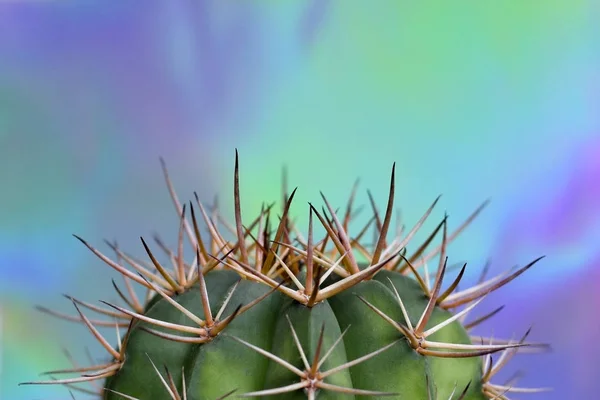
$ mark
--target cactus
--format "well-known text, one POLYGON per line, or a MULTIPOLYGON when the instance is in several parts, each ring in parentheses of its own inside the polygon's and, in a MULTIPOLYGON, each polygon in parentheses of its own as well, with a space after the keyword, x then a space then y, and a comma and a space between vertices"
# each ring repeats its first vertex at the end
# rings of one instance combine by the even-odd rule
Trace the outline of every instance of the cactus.
POLYGON ((76 317, 39 307, 42 311, 85 325, 109 354, 105 362, 87 367, 77 366, 47 373, 52 379, 23 384, 62 384, 71 390, 95 394, 105 400, 126 399, 221 399, 232 396, 291 399, 380 398, 458 400, 506 399, 510 393, 537 392, 545 389, 515 388, 513 381, 501 386, 490 381, 516 353, 544 350, 548 345, 525 342, 528 332, 519 340, 473 337, 468 331, 496 314, 500 309, 466 322, 467 317, 486 295, 508 283, 533 266, 541 257, 520 268, 487 280, 484 272, 479 283, 468 290, 457 290, 467 264, 461 266, 451 283, 443 280, 454 267, 448 264, 447 246, 480 213, 487 201, 453 232, 448 234, 446 215, 421 245, 406 253, 413 237, 431 213, 438 199, 406 235, 399 223, 394 239, 388 240, 394 200, 394 163, 387 206, 383 219, 370 195, 373 218, 352 238, 348 227, 354 216, 355 185, 342 219, 322 194, 325 206, 320 212, 309 203, 307 238, 298 232, 288 215, 295 191, 284 197, 284 206, 274 234, 270 229, 272 205, 264 208, 249 225, 241 220, 238 155, 236 150, 234 174, 234 226, 223 221, 217 209, 207 212, 197 197, 189 205, 189 216, 175 193, 163 161, 163 172, 179 218, 178 248, 171 250, 157 237, 156 242, 172 265, 163 265, 142 237, 142 244, 149 257, 148 263, 130 256, 113 243, 106 242, 116 255, 113 260, 76 235, 95 255, 124 276, 125 291, 112 281, 123 305, 105 302, 103 307, 67 296, 77 311, 76 317), (117 347, 113 346, 97 328, 117 325, 117 347), (186 235, 194 251, 191 262, 184 259, 184 239, 186 235), (81 309, 87 309, 116 321, 90 320, 81 309), (320 223, 327 233, 321 239, 313 236, 313 223, 320 223), (367 246, 365 234, 373 224, 376 241, 367 246), (147 291, 144 299, 134 290, 134 281, 147 291), (439 259, 435 273, 428 271, 428 261, 439 259), (198 209, 208 230, 200 232, 198 209), (429 246, 441 234, 441 243, 431 250, 429 246), (80 376, 62 378, 64 373, 80 376), (91 384, 92 389, 78 385, 91 384))

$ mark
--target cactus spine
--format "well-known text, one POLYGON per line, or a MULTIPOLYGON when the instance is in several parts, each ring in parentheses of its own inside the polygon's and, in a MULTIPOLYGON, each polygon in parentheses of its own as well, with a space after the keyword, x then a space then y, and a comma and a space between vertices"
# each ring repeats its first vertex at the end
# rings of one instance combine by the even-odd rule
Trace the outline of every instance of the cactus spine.
POLYGON ((41 311, 84 324, 109 354, 105 363, 88 367, 77 367, 48 373, 53 379, 25 384, 62 384, 75 391, 90 392, 105 400, 126 399, 152 400, 157 399, 221 399, 234 396, 291 399, 397 398, 407 400, 465 400, 508 399, 508 394, 543 390, 495 384, 490 380, 516 353, 544 350, 547 345, 524 342, 528 332, 519 340, 503 340, 470 336, 469 330, 496 314, 500 309, 466 323, 466 319, 487 294, 507 284, 534 265, 541 257, 519 269, 486 280, 484 274, 478 285, 461 291, 457 288, 465 271, 466 263, 449 284, 444 279, 450 269, 446 247, 481 212, 483 205, 452 233, 448 233, 446 216, 423 243, 406 252, 412 238, 432 212, 437 199, 406 235, 399 225, 394 239, 388 240, 394 201, 394 167, 392 172, 388 202, 383 219, 371 198, 373 217, 353 238, 348 229, 354 215, 355 186, 342 219, 323 195, 322 213, 310 203, 308 238, 299 233, 288 216, 295 191, 286 200, 275 234, 270 229, 272 205, 264 208, 250 224, 243 224, 240 204, 238 155, 236 150, 234 174, 235 226, 224 222, 216 209, 209 214, 195 195, 196 205, 189 203, 189 216, 175 193, 163 162, 163 172, 180 221, 178 247, 173 251, 156 238, 171 266, 162 265, 144 239, 140 239, 150 262, 140 261, 120 250, 116 243, 108 243, 116 255, 114 261, 77 236, 96 256, 123 275, 126 291, 114 285, 123 303, 98 306, 70 297, 78 316, 69 316, 41 307, 41 311), (117 325, 117 348, 108 341, 97 327, 117 325), (114 323, 91 320, 82 312, 84 308, 118 321, 114 323), (364 236, 373 223, 378 240, 371 246, 365 244, 364 236), (191 262, 184 259, 184 236, 195 250, 191 262), (313 224, 318 220, 327 234, 319 240, 313 236, 313 224), (198 209, 207 228, 208 239, 204 238, 198 223, 198 209), (431 280, 427 262, 438 257, 437 268, 431 280), (146 290, 145 300, 135 293, 134 282, 146 290), (441 233, 441 244, 429 250, 430 244, 441 233), (223 225, 235 239, 234 243, 226 240, 223 225), (77 377, 60 378, 60 374, 77 373, 77 377), (92 389, 81 387, 80 383, 92 384, 92 389), (494 364, 492 356, 500 352, 494 364))

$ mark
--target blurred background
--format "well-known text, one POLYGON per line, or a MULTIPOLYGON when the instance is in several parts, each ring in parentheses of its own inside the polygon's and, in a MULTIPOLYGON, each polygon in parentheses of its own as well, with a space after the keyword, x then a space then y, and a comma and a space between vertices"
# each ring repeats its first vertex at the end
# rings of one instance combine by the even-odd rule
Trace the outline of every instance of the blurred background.
POLYGON ((292 213, 305 228, 310 200, 320 205, 319 189, 337 206, 343 206, 356 178, 361 178, 359 203, 369 205, 365 190, 370 188, 381 210, 385 207, 392 163, 397 162, 397 202, 410 228, 439 193, 443 195, 427 228, 433 227, 447 210, 453 228, 489 197, 492 201, 485 211, 450 248, 451 260, 469 262, 465 284, 475 282, 488 258, 495 274, 545 255, 539 264, 486 300, 478 313, 506 304, 506 308, 476 332, 509 338, 533 326, 531 338, 553 344, 551 355, 519 355, 497 382, 523 369, 520 386, 553 386, 551 393, 512 396, 519 399, 594 399, 600 392, 598 362, 600 355, 600 100, 600 2, 575 0, 470 2, 414 1, 346 2, 330 0, 229 2, 216 1, 129 1, 80 1, 0 1, 0 348, 0 399, 66 399, 66 389, 53 387, 17 387, 17 383, 38 378, 39 372, 69 366, 60 349, 65 344, 83 364, 87 345, 96 357, 103 354, 84 327, 51 318, 34 310, 36 303, 72 314, 72 307, 61 292, 94 302, 112 295, 112 272, 70 235, 75 232, 105 251, 102 239, 116 240, 134 255, 143 255, 138 236, 159 232, 170 245, 176 243, 177 219, 162 178, 159 156, 165 159, 181 199, 189 200, 195 191, 208 203, 217 193, 224 213, 231 217, 234 148, 240 151, 242 204, 246 216, 258 212, 263 201, 279 200, 283 165, 289 170, 290 187, 299 186, 292 213))

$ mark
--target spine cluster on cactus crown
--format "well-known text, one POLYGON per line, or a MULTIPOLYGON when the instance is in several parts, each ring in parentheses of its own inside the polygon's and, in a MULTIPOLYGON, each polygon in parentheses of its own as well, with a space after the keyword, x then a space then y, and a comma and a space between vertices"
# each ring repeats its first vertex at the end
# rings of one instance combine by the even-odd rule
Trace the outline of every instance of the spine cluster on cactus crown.
MULTIPOLYGON (((113 280, 113 285, 124 306, 102 302, 111 308, 102 307, 68 296, 77 313, 73 316, 40 306, 39 311, 70 321, 84 324, 108 353, 109 360, 105 363, 80 368, 66 349, 65 354, 72 364, 71 368, 45 372, 50 379, 23 383, 65 385, 74 399, 73 391, 102 396, 105 390, 101 382, 117 373, 125 363, 125 351, 133 324, 139 320, 194 336, 171 334, 143 328, 149 332, 168 340, 190 343, 205 343, 220 333, 237 317, 257 304, 274 291, 278 291, 306 306, 311 307, 366 280, 385 270, 413 276, 429 300, 417 325, 413 326, 406 317, 407 326, 395 321, 365 299, 360 299, 377 314, 397 329, 415 351, 423 355, 446 357, 483 357, 482 386, 485 395, 491 399, 507 399, 511 393, 532 393, 548 390, 544 388, 523 388, 515 386, 516 377, 503 384, 492 383, 491 379, 519 352, 535 352, 549 349, 545 344, 525 342, 528 332, 519 340, 504 340, 491 337, 471 336, 472 345, 431 342, 426 338, 453 321, 460 321, 467 331, 496 315, 503 307, 467 322, 467 317, 485 296, 510 282, 534 265, 541 257, 524 266, 490 278, 486 277, 489 264, 485 266, 476 286, 458 291, 467 264, 462 265, 455 279, 442 291, 444 275, 454 267, 447 265, 446 248, 476 217, 486 205, 487 201, 479 207, 453 232, 447 232, 447 216, 410 255, 407 248, 438 202, 439 196, 407 233, 398 219, 393 240, 388 239, 394 200, 394 167, 392 171, 388 202, 383 219, 369 191, 372 218, 354 237, 349 232, 349 225, 359 210, 352 208, 358 185, 353 186, 344 214, 340 216, 321 193, 325 206, 320 212, 310 203, 308 238, 302 236, 288 215, 295 190, 288 197, 284 183, 284 206, 274 235, 270 228, 273 204, 263 206, 258 216, 247 225, 242 222, 240 202, 238 157, 236 152, 234 175, 234 197, 235 225, 223 219, 216 205, 211 211, 204 208, 195 192, 196 208, 190 200, 188 217, 186 213, 187 205, 181 203, 170 180, 165 164, 161 162, 169 193, 179 217, 178 245, 175 250, 169 249, 157 235, 154 240, 172 266, 162 265, 142 237, 141 242, 151 262, 138 259, 121 250, 116 243, 105 242, 116 255, 112 260, 80 237, 74 235, 99 258, 122 275, 125 287, 123 291, 113 280), (269 286, 272 290, 248 304, 242 305, 229 315, 222 315, 228 299, 215 316, 211 313, 204 276, 212 270, 230 269, 247 279, 269 286), (156 297, 165 299, 196 323, 197 327, 178 325, 152 319, 144 315, 149 303, 156 297), (184 292, 195 285, 200 286, 205 319, 201 319, 169 297, 184 292), (435 306, 449 311, 460 309, 447 320, 429 329, 424 330, 435 306), (100 327, 116 328, 118 347, 114 348, 100 331, 100 327), (321 240, 315 241, 313 234, 314 215, 327 232, 321 240), (185 237, 196 251, 191 262, 184 261, 184 245, 185 237), (439 265, 432 283, 428 262, 439 255, 439 265), (110 319, 106 320, 89 319, 81 309, 87 309, 110 319), (366 245, 364 238, 373 225, 376 239, 373 245, 366 245), (208 238, 203 237, 198 223, 197 210, 206 225, 208 238), (145 297, 139 297, 134 288, 134 282, 146 289, 145 297), (366 267, 360 268, 355 254, 367 259, 366 267), (333 273, 338 278, 333 284, 323 285, 333 273), (431 244, 441 232, 441 243, 431 249, 431 244), (225 239, 226 232, 237 240, 233 243, 225 239), (301 269, 305 270, 304 285, 299 278, 301 269), (65 374, 80 374, 74 378, 59 378, 65 374), (500 356, 494 361, 491 354, 500 352, 500 356)), ((186 400, 186 393, 180 394, 170 372, 162 373, 150 359, 155 371, 173 400, 186 400)), ((292 371, 298 369, 277 356, 238 339, 242 343, 292 371)), ((347 368, 386 350, 387 347, 333 369, 347 368)), ((318 368, 321 341, 314 362, 307 369, 318 368)), ((398 302, 406 316, 400 293, 394 288, 398 302)), ((350 394, 369 394, 357 389, 345 391, 350 394)), ((232 392, 224 394, 221 398, 232 396, 232 392)), ((135 399, 122 393, 123 398, 135 399)), ((299 353, 304 354, 297 341, 299 353)))

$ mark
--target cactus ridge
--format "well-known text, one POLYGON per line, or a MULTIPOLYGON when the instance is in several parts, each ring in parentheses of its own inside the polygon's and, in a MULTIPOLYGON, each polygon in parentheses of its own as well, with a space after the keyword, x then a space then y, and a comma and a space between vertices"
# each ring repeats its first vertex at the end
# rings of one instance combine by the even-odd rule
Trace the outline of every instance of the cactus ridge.
POLYGON ((84 324, 107 352, 107 362, 81 368, 66 349, 72 368, 45 372, 51 379, 22 383, 64 385, 74 399, 73 390, 105 399, 224 399, 232 396, 323 399, 352 398, 381 398, 455 400, 507 399, 514 393, 539 393, 550 389, 515 387, 518 376, 501 385, 490 381, 516 354, 548 351, 548 344, 526 342, 530 329, 518 341, 475 336, 467 332, 498 314, 504 306, 466 323, 474 308, 490 293, 502 287, 535 265, 541 258, 492 278, 487 278, 489 263, 484 267, 478 283, 469 289, 458 290, 467 265, 448 265, 447 247, 477 216, 489 202, 485 202, 450 234, 447 215, 409 256, 407 246, 435 208, 439 196, 406 235, 401 221, 397 221, 394 239, 388 240, 394 203, 395 163, 392 169, 388 201, 383 218, 368 191, 373 216, 354 238, 348 227, 358 211, 353 209, 358 181, 354 186, 342 218, 321 192, 325 207, 320 212, 309 202, 309 226, 307 239, 300 233, 288 215, 296 189, 288 197, 285 179, 283 187, 283 208, 274 236, 269 226, 273 204, 263 206, 258 216, 247 225, 243 223, 240 202, 238 153, 236 149, 234 173, 234 226, 223 219, 216 206, 207 212, 195 192, 195 203, 181 204, 162 159, 161 164, 169 193, 180 220, 177 248, 173 251, 156 235, 155 242, 172 265, 162 265, 144 238, 140 239, 150 262, 140 260, 122 251, 116 243, 106 242, 115 254, 114 261, 80 237, 73 235, 124 279, 125 291, 113 279, 113 286, 123 305, 106 302, 99 306, 65 295, 74 305, 77 315, 68 315, 40 306, 38 310, 63 319, 84 324), (106 327, 116 328, 116 349, 99 330, 106 327), (313 229, 315 217, 327 232, 321 240, 314 240, 313 229), (191 263, 184 260, 185 237, 195 252, 191 263), (89 319, 82 308, 110 318, 114 321, 89 319), (374 224, 375 244, 367 245, 364 238, 374 224), (447 286, 443 284, 447 272, 458 269, 458 274, 447 286), (204 239, 198 223, 198 209, 209 237, 204 239), (427 262, 439 257, 433 279, 427 262), (145 297, 139 296, 133 282, 146 289, 145 297), (429 248, 441 232, 441 244, 429 248), (79 374, 69 378, 56 378, 66 374, 79 374), (225 239, 226 235, 234 237, 235 243, 225 239))

